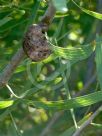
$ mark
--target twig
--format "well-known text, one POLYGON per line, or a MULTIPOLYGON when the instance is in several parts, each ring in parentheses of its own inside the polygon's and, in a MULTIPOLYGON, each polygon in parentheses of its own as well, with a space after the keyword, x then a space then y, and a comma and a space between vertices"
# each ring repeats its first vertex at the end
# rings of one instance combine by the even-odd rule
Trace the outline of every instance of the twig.
POLYGON ((81 128, 76 129, 78 130, 71 136, 80 136, 80 132, 91 123, 94 118, 102 111, 102 106, 100 106, 89 118, 88 120, 83 123, 80 127, 81 128))
POLYGON ((40 136, 44 136, 47 135, 50 129, 53 125, 60 117, 63 113, 63 111, 59 112, 56 112, 53 116, 53 117, 50 121, 47 126, 44 130, 43 132, 42 130, 42 134, 41 132, 40 136))
POLYGON ((0 76, 0 87, 4 86, 9 80, 13 73, 16 68, 19 64, 23 58, 24 56, 24 52, 22 48, 20 48, 14 56, 9 63, 4 69, 0 76))
POLYGON ((52 0, 49 2, 49 4, 48 9, 46 11, 44 15, 41 19, 41 23, 45 24, 49 26, 51 23, 54 17, 56 10, 53 4, 52 0))
MULTIPOLYGON (((22 48, 20 48, 14 56, 9 63, 4 69, 0 76, 0 87, 6 86, 4 85, 7 84, 12 75, 16 68, 19 64, 23 58, 25 54, 22 48)), ((48 26, 50 24, 53 18, 55 13, 55 9, 52 3, 52 0, 49 4, 49 6, 44 15, 42 19, 41 18, 41 23, 46 23, 48 26)))
POLYGON ((10 114, 10 115, 14 128, 15 129, 18 136, 22 136, 22 135, 16 124, 16 123, 11 113, 10 114))
MULTIPOLYGON (((43 130, 40 135, 40 136, 44 136, 48 134, 48 133, 51 129, 51 128, 56 121, 62 116, 64 111, 60 111, 60 112, 54 114, 52 118, 48 123, 47 125, 43 130)), ((85 91, 86 93, 86 91, 90 85, 94 82, 96 78, 96 74, 94 75, 90 78, 90 79, 85 85, 82 90, 79 90, 81 91, 73 96, 74 97, 76 97, 82 95, 85 91)))
POLYGON ((5 85, 10 92, 11 93, 11 97, 14 97, 20 99, 24 98, 28 93, 30 91, 28 90, 19 96, 14 93, 11 87, 7 84, 5 85))

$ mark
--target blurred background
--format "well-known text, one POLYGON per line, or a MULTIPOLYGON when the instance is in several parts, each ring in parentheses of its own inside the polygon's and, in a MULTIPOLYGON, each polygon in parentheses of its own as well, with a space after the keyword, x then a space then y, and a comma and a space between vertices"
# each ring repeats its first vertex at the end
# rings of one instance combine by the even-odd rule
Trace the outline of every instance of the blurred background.
MULTIPOLYGON (((26 90, 31 89, 27 98, 34 100, 58 100, 67 99, 69 90, 71 97, 87 94, 99 89, 99 84, 97 83, 96 70, 94 58, 94 53, 87 59, 76 63, 70 67, 70 62, 61 58, 49 58, 41 62, 37 63, 31 62, 26 56, 17 68, 9 82, 9 84, 15 93, 15 94, 20 95, 26 91, 26 90)), ((0 110, 0 136, 69 136, 65 132, 74 125, 73 120, 71 114, 69 110, 61 111, 51 110, 37 109, 31 106, 29 106, 23 103, 20 103, 7 110, 7 109, 0 110)), ((25 33, 27 29, 31 22, 36 23, 38 22, 45 12, 47 8, 47 2, 43 0, 0 0, 0 72, 2 72, 5 67, 11 59, 12 57, 22 45, 22 41, 25 33)), ((67 6, 68 10, 66 14, 56 13, 55 17, 52 23, 49 28, 48 32, 48 36, 55 44, 57 40, 57 45, 63 47, 76 47, 83 44, 87 44, 95 40, 96 34, 102 34, 102 22, 88 15, 83 12, 70 1, 68 1, 67 6)), ((79 0, 75 1, 81 6, 87 9, 98 12, 102 13, 102 0, 79 0)), ((102 127, 98 128, 90 125, 82 132, 81 136, 102 136, 102 127)), ((89 106, 91 107, 79 108, 74 110, 77 122, 83 118, 85 114, 89 113, 91 108, 93 111, 95 107, 89 106)), ((5 87, 0 90, 0 100, 4 99, 8 99, 10 96, 9 90, 5 87)), ((98 123, 102 123, 102 116, 100 113, 99 116, 95 119, 98 123)))

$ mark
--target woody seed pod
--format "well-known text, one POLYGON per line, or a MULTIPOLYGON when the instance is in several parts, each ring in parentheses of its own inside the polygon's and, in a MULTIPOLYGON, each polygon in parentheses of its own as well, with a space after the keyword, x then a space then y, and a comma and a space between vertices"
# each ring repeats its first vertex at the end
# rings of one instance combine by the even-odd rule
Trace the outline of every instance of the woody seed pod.
POLYGON ((51 53, 51 52, 49 48, 47 40, 43 32, 43 30, 42 26, 36 24, 32 24, 34 25, 31 25, 25 35, 23 43, 23 48, 28 57, 33 61, 38 62, 36 61, 40 61, 48 57, 51 53))

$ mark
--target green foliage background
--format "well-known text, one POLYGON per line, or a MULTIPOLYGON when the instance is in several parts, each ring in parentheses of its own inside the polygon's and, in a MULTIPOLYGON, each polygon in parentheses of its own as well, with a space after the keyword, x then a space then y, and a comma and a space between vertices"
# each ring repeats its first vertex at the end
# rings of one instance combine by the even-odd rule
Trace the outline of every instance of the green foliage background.
MULTIPOLYGON (((89 113, 95 108, 91 104, 101 101, 102 91, 101 93, 102 83, 102 52, 101 37, 95 35, 101 35, 102 29, 102 22, 98 22, 100 21, 95 18, 102 19, 102 15, 89 11, 94 11, 98 12, 102 10, 98 4, 98 1, 94 0, 76 1, 80 7, 78 8, 73 1, 59 0, 59 5, 57 0, 55 0, 55 5, 57 9, 57 12, 53 21, 49 28, 47 35, 51 48, 53 52, 51 56, 47 59, 41 62, 36 63, 31 61, 26 56, 17 68, 9 82, 10 86, 16 95, 20 96, 27 91, 26 95, 24 99, 20 99, 14 98, 14 102, 12 101, 8 102, 4 100, 9 100, 10 96, 11 96, 9 90, 5 87, 0 90, 0 101, 1 99, 0 108, 0 136, 43 136, 43 132, 45 132, 45 128, 49 125, 52 120, 55 120, 54 124, 51 127, 46 134, 46 136, 71 136, 74 131, 75 131, 74 124, 76 121, 80 126, 90 116, 89 113), (97 75, 92 84, 85 89, 85 91, 82 91, 82 95, 87 94, 86 96, 73 99, 70 97, 76 96, 90 81, 93 75, 97 75), (71 108, 75 108, 72 112, 69 110, 67 110, 71 108), (74 123, 73 122, 73 116, 75 116, 74 123), (63 8, 68 9, 63 11, 63 8), (39 106, 42 109, 38 109, 39 106), (81 107, 83 108, 76 108, 81 107)), ((0 72, 2 72, 4 68, 9 62, 12 57, 22 45, 22 41, 25 33, 29 25, 33 23, 37 23, 46 11, 47 7, 47 2, 38 0, 0 0, 0 72)), ((91 125, 83 131, 82 135, 87 136, 91 136, 102 135, 101 126, 91 125)), ((102 116, 100 113, 94 121, 98 124, 102 124, 102 116)))

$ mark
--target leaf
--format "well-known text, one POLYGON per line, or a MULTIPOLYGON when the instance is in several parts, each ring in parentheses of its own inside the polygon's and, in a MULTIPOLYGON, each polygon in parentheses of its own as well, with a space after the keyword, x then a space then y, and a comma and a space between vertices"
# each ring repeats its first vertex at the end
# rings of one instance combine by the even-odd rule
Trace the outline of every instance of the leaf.
POLYGON ((75 108, 83 107, 91 105, 96 103, 102 101, 102 91, 97 91, 99 92, 96 92, 86 95, 74 98, 67 100, 51 101, 37 101, 27 100, 23 100, 26 102, 30 105, 32 105, 36 107, 37 108, 50 109, 63 110, 75 108))
POLYGON ((14 73, 19 73, 26 70, 25 66, 21 65, 19 66, 18 66, 14 73))
POLYGON ((67 5, 67 1, 65 0, 53 0, 53 3, 57 11, 58 12, 62 13, 66 13, 68 10, 67 5))
POLYGON ((88 14, 98 19, 102 20, 102 14, 92 11, 91 11, 79 6, 76 2, 72 0, 73 3, 84 12, 87 14, 88 14))
POLYGON ((102 91, 102 42, 99 41, 102 41, 102 38, 98 37, 97 39, 96 37, 96 46, 95 55, 96 67, 98 79, 100 84, 101 89, 102 91))
POLYGON ((12 100, 7 100, 9 101, 5 100, 7 101, 0 101, 0 109, 6 108, 12 105, 14 101, 12 100))
POLYGON ((0 121, 2 121, 7 115, 11 113, 12 110, 13 112, 14 108, 15 110, 17 106, 21 101, 21 99, 19 99, 15 101, 10 107, 5 109, 3 113, 0 114, 0 121))
POLYGON ((78 47, 70 47, 66 48, 55 46, 51 44, 52 47, 51 48, 56 56, 61 57, 62 57, 71 61, 77 61, 82 60, 87 58, 91 55, 95 48, 96 47, 91 44, 85 45, 78 47))
POLYGON ((63 13, 65 14, 60 13, 56 13, 55 18, 60 18, 65 17, 69 15, 69 13, 63 13))
POLYGON ((6 17, 1 20, 0 21, 0 27, 5 24, 9 21, 13 19, 10 17, 6 17))
POLYGON ((91 123, 92 126, 96 128, 94 129, 98 128, 96 129, 102 129, 102 124, 91 123))

